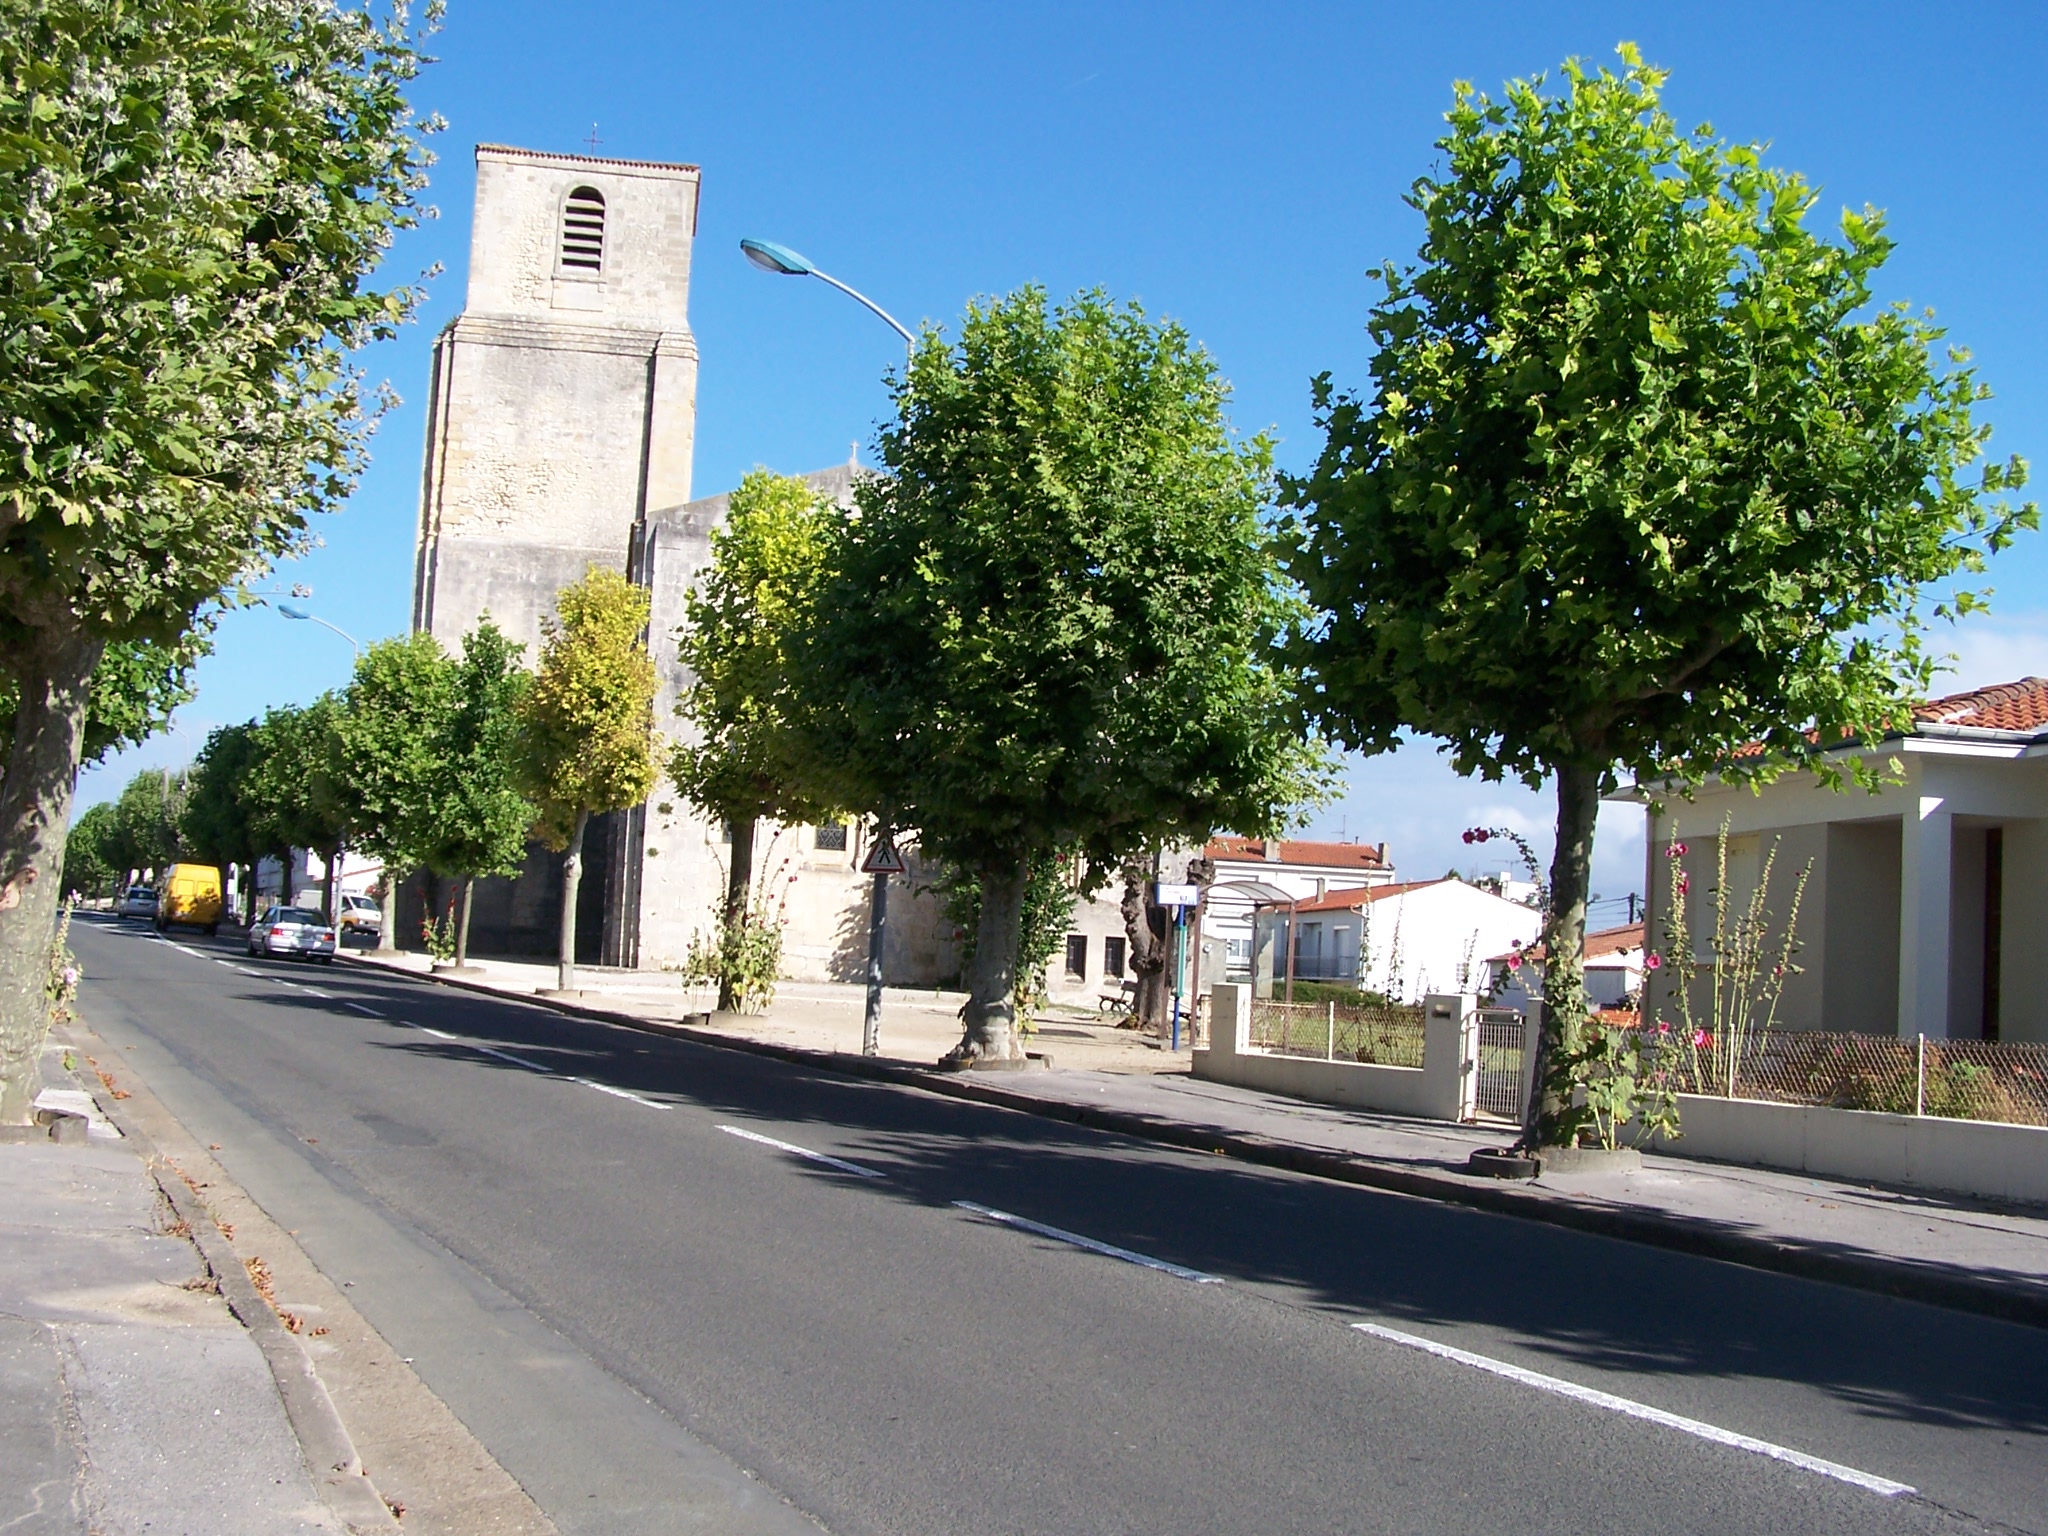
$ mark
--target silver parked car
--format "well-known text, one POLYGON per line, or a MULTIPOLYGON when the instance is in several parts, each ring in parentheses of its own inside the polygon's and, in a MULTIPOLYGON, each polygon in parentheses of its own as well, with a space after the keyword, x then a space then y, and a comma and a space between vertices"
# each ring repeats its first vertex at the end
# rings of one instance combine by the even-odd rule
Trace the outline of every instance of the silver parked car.
POLYGON ((337 948, 336 929, 325 922, 320 913, 313 909, 272 905, 250 927, 247 946, 249 955, 284 956, 317 959, 324 964, 332 964, 337 948))
POLYGON ((153 920, 157 914, 157 898, 155 890, 150 886, 138 884, 128 887, 116 904, 116 911, 119 916, 144 918, 153 920))

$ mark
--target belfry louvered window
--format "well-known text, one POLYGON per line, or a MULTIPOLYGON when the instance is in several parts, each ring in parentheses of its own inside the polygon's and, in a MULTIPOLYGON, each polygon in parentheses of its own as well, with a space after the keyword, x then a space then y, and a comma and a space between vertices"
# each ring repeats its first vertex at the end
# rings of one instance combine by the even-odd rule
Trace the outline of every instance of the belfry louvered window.
POLYGON ((604 249, 606 205, 602 194, 593 187, 577 187, 570 193, 564 205, 560 260, 564 268, 595 273, 602 271, 604 249))

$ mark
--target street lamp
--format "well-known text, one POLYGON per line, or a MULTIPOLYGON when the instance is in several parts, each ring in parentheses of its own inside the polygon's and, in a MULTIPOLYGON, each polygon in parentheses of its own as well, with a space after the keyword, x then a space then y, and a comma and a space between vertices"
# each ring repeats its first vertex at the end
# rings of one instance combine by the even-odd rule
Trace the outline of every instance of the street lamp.
POLYGON ((748 261, 759 269, 776 275, 813 276, 853 298, 895 330, 908 347, 915 347, 915 338, 910 331, 880 306, 850 286, 817 268, 797 252, 776 243, 745 238, 739 244, 748 261))
POLYGON ((280 602, 275 605, 278 612, 288 619, 313 622, 322 625, 338 635, 350 644, 360 660, 361 646, 351 635, 330 622, 302 608, 288 602, 280 602))
MULTIPOLYGON (((878 829, 878 845, 867 862, 872 871, 871 915, 862 1054, 870 1056, 878 1054, 889 866, 896 861, 888 857, 894 829, 884 823, 878 829)), ((808 259, 788 247, 772 242, 743 237, 739 246, 752 266, 774 275, 815 277, 851 297, 892 328, 913 353, 917 342, 910 330, 865 295, 814 266, 808 259)))

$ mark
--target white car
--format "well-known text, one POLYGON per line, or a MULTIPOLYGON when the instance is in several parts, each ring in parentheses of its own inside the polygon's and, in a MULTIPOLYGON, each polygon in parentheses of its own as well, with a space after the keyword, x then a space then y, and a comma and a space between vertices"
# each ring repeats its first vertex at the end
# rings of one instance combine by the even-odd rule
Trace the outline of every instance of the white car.
POLYGON ((382 913, 379 904, 367 896, 354 894, 345 894, 340 899, 337 921, 338 930, 344 939, 352 934, 360 934, 375 939, 381 936, 382 913))
POLYGON ((157 914, 157 895, 152 887, 138 884, 127 888, 116 904, 116 914, 125 917, 139 917, 153 920, 157 914))
POLYGON ((337 933, 316 910, 274 905, 266 910, 250 928, 247 946, 250 956, 289 956, 318 960, 324 964, 332 964, 337 947, 337 933))

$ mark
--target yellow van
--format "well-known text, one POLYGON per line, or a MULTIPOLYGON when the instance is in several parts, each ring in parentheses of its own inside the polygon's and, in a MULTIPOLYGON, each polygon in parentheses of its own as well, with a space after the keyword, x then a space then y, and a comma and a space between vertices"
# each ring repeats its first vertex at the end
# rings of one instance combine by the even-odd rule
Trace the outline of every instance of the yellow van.
POLYGON ((161 933, 174 925, 201 927, 210 935, 217 933, 223 909, 221 872, 214 866, 181 863, 168 866, 158 880, 156 927, 161 933))

